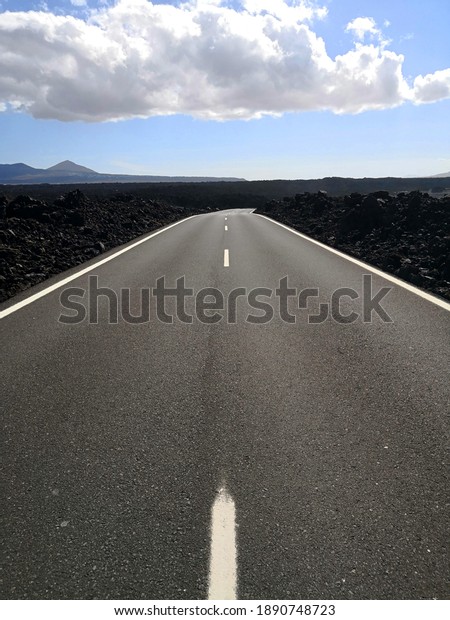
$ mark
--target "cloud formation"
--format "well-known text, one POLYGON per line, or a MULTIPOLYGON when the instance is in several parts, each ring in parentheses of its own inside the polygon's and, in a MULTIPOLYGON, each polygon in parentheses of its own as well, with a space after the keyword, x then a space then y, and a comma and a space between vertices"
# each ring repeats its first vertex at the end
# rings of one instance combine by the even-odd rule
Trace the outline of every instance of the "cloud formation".
POLYGON ((417 103, 432 103, 442 99, 450 98, 450 68, 442 71, 437 71, 433 74, 429 74, 425 76, 419 75, 414 81, 414 101, 417 103))
POLYGON ((239 10, 220 0, 193 0, 176 6, 139 0, 118 0, 114 5, 90 11, 87 19, 56 15, 49 12, 6 12, 0 14, 0 103, 30 113, 35 117, 63 120, 103 121, 181 113, 216 120, 257 118, 266 115, 277 115, 288 111, 327 110, 342 114, 398 106, 407 100, 422 103, 449 97, 449 70, 417 77, 411 88, 402 74, 403 56, 387 49, 386 42, 380 36, 368 43, 363 42, 366 34, 378 35, 380 31, 372 18, 357 18, 346 27, 358 39, 349 51, 333 59, 327 55, 325 42, 313 32, 313 21, 325 17, 326 9, 302 0, 242 0, 239 10))
POLYGON ((364 40, 366 34, 377 36, 381 35, 381 31, 377 28, 376 23, 374 19, 370 17, 358 17, 353 20, 347 24, 346 31, 354 33, 357 39, 364 40))

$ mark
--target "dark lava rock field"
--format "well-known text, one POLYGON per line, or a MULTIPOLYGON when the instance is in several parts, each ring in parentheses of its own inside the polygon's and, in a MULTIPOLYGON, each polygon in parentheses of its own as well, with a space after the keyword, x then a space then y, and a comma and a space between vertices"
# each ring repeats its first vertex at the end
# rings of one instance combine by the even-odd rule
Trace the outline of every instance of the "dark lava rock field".
MULTIPOLYGON (((112 196, 92 199, 76 189, 53 200, 44 200, 22 195, 10 199, 0 194, 0 301, 4 301, 21 291, 69 268, 84 262, 112 248, 130 241, 137 237, 194 213, 188 208, 174 206, 164 202, 147 199, 127 193, 117 193, 112 196)), ((195 214, 203 210, 196 208, 195 214)))
MULTIPOLYGON (((82 192, 78 189, 52 185, 29 188, 31 196, 18 192, 24 188, 5 187, 5 195, 0 195, 0 301, 5 301, 19 292, 50 277, 144 234, 187 216, 228 207, 233 203, 228 195, 214 199, 214 183, 211 190, 205 184, 197 200, 189 199, 190 194, 183 197, 182 206, 175 206, 154 193, 161 188, 151 190, 130 185, 119 190, 116 186, 92 186, 82 192)), ((247 196, 247 205, 324 243, 380 268, 432 293, 450 300, 450 196, 438 198, 417 191, 395 194, 379 191, 368 194, 353 193, 340 197, 331 197, 324 190, 267 202, 260 196, 252 202, 247 196)), ((191 187, 188 183, 185 192, 191 187)))
POLYGON ((316 193, 304 193, 279 201, 273 200, 257 210, 315 239, 393 274, 404 280, 439 296, 450 299, 450 196, 438 198, 416 191, 391 195, 385 190, 364 195, 355 193, 342 197, 329 197, 326 192, 320 191, 316 193))

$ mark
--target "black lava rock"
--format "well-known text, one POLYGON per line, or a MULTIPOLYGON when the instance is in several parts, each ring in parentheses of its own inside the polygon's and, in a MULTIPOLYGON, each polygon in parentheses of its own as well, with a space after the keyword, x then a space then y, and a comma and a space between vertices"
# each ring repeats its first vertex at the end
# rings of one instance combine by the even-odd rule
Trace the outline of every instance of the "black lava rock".
POLYGON ((329 197, 322 193, 314 194, 309 193, 297 194, 289 200, 268 202, 263 209, 258 210, 318 240, 392 273, 405 280, 450 300, 450 197, 437 198, 417 191, 392 195, 385 191, 377 191, 367 195, 355 193, 342 197, 329 197))
POLYGON ((80 190, 76 189, 57 198, 53 203, 21 194, 12 200, 0 195, 0 301, 4 301, 15 294, 49 277, 92 258, 118 245, 124 244, 140 235, 192 214, 207 211, 202 208, 193 209, 177 207, 162 201, 121 193, 96 199, 86 197, 80 190))

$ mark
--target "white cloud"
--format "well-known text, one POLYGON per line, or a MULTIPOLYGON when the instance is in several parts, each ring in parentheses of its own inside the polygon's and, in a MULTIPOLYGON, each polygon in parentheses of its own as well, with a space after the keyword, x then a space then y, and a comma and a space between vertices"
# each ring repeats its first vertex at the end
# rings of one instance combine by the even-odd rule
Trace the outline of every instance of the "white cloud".
MULTIPOLYGON (((70 16, 58 16, 48 12, 9 12, 0 14, 0 102, 12 104, 36 117, 64 120, 102 121, 182 113, 209 119, 257 118, 263 115, 295 111, 328 109, 337 113, 352 113, 401 105, 405 100, 430 101, 437 95, 447 96, 441 77, 419 76, 412 91, 402 74, 403 56, 386 49, 386 42, 379 39, 368 44, 357 42, 348 52, 333 59, 328 56, 324 41, 314 33, 311 23, 327 14, 325 9, 300 0, 242 0, 239 10, 220 0, 193 0, 176 6, 137 0, 119 0, 114 5, 90 12, 87 21, 70 16)), ((355 20, 346 27, 357 35, 378 33, 375 22, 369 18, 356 18, 370 20, 363 24, 355 20)))
POLYGON ((346 31, 353 33, 358 40, 362 41, 367 34, 377 36, 381 35, 381 31, 377 27, 376 23, 374 19, 370 17, 358 17, 348 23, 346 27, 346 31))
POLYGON ((87 5, 87 1, 85 0, 70 0, 70 3, 74 6, 79 7, 83 7, 87 5))
POLYGON ((414 79, 414 101, 417 103, 431 103, 446 98, 450 98, 450 68, 445 70, 437 71, 435 73, 424 76, 420 75, 414 79))

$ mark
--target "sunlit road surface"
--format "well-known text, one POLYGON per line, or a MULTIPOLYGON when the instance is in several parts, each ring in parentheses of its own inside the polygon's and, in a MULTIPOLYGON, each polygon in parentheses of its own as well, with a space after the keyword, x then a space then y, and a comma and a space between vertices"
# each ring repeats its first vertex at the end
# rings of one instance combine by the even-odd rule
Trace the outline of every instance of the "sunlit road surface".
MULTIPOLYGON (((319 313, 319 304, 329 302, 335 288, 344 287, 362 293, 362 276, 372 271, 247 210, 231 210, 187 219, 116 256, 114 251, 22 294, 1 306, 2 376, 2 598, 67 599, 199 599, 219 597, 249 599, 406 599, 447 597, 448 528, 445 507, 448 484, 445 446, 448 440, 449 307, 375 274, 373 288, 393 287, 382 303, 392 322, 356 320, 347 324, 328 318, 324 322, 308 323, 308 315, 319 313), (98 285, 116 292, 131 287, 133 312, 139 310, 138 290, 154 287, 161 276, 171 288, 184 275, 186 286, 196 291, 213 286, 227 298, 234 288, 276 290, 285 275, 294 289, 319 288, 306 309, 299 309, 297 297, 289 297, 288 308, 296 323, 282 319, 275 294, 268 300, 275 316, 263 324, 247 322, 247 314, 262 315, 240 296, 234 322, 163 322, 157 318, 153 301, 149 322, 108 324, 108 305, 104 297, 96 324, 67 325, 59 322, 61 292, 68 287, 86 288, 91 275, 98 275, 98 285)), ((362 300, 343 299, 342 313, 361 312, 362 300)), ((193 315, 196 301, 189 297, 184 311, 193 315)), ((175 301, 167 300, 167 313, 175 310, 175 301)))

